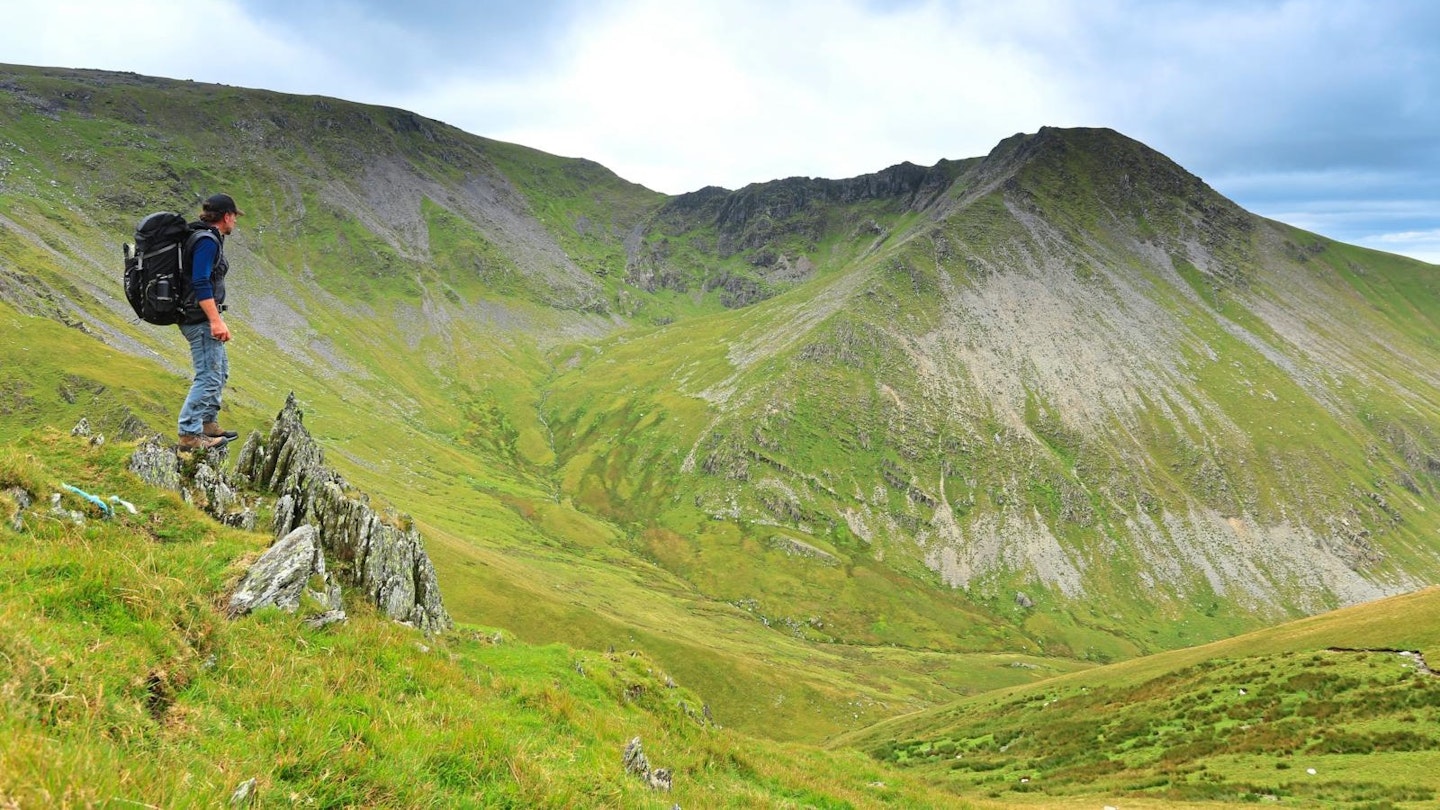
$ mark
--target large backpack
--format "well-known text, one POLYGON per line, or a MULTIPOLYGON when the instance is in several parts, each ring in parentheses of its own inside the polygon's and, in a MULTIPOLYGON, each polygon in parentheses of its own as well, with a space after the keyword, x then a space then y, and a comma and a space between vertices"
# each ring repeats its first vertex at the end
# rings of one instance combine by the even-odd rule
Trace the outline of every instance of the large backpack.
POLYGON ((185 261, 195 240, 209 234, 207 230, 194 228, 178 213, 161 211, 151 214, 140 220, 136 227, 134 249, 128 244, 123 245, 124 265, 124 287, 126 298, 140 319, 155 325, 170 325, 182 322, 186 315, 183 304, 190 280, 185 261))

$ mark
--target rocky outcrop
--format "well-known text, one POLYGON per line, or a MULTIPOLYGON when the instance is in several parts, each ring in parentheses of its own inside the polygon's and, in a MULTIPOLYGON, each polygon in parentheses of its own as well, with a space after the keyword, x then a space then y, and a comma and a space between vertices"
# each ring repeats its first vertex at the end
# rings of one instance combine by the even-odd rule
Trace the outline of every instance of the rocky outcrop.
POLYGON ((325 466, 323 452, 302 424, 302 415, 291 394, 266 438, 253 431, 238 455, 233 476, 223 472, 230 456, 227 446, 182 455, 159 435, 142 442, 131 457, 130 470, 152 485, 180 492, 186 501, 228 525, 254 530, 260 500, 242 494, 245 488, 274 493, 274 545, 247 573, 229 603, 232 616, 270 605, 294 611, 306 593, 322 612, 311 620, 317 625, 343 620, 337 581, 355 587, 387 616, 433 633, 454 625, 441 601, 436 574, 417 531, 409 527, 409 518, 395 513, 377 515, 362 494, 353 493, 339 473, 325 466))
POLYGON ((410 524, 409 518, 395 513, 376 514, 363 495, 353 493, 339 473, 325 466, 323 452, 302 424, 302 414, 291 394, 266 438, 252 432, 237 459, 235 476, 254 488, 271 492, 278 497, 274 512, 275 537, 284 539, 301 526, 313 526, 315 540, 330 560, 338 577, 362 591, 385 615, 431 632, 448 629, 453 623, 442 604, 436 574, 418 533, 410 524))
POLYGON ((175 447, 167 444, 161 436, 155 435, 141 442, 131 456, 128 469, 144 481, 155 487, 175 491, 181 491, 180 460, 175 447))
POLYGON ((795 177, 750 185, 736 191, 710 187, 671 199, 656 215, 654 227, 665 233, 689 232, 699 228, 713 228, 716 236, 714 249, 721 259, 745 251, 767 247, 791 237, 817 243, 835 223, 829 221, 834 209, 877 200, 887 202, 898 210, 921 210, 946 191, 964 164, 944 159, 931 168, 904 162, 876 173, 841 180, 795 177))
POLYGON ((840 561, 832 554, 795 538, 782 535, 773 535, 770 540, 770 546, 783 552, 788 556, 812 559, 828 566, 838 565, 840 561))

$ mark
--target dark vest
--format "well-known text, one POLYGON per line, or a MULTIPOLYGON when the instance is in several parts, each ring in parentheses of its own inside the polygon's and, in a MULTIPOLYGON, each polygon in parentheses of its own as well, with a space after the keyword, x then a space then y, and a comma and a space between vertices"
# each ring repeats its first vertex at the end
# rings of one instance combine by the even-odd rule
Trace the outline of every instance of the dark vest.
MULTIPOLYGON (((191 223, 192 235, 187 239, 185 258, 187 273, 193 268, 193 254, 198 241, 207 237, 200 233, 207 230, 217 241, 217 250, 211 274, 213 297, 217 307, 224 309, 226 291, 225 278, 228 272, 228 262, 224 254, 224 238, 214 226, 201 222, 191 223)), ((208 318, 195 299, 193 285, 187 283, 183 303, 184 316, 182 323, 190 324, 205 323, 208 318)))

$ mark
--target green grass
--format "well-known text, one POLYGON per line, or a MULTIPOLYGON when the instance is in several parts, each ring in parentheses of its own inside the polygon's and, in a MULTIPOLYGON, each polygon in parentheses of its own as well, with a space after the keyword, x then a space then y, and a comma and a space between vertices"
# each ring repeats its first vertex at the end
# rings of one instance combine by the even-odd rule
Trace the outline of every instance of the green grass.
MULTIPOLYGON (((676 788, 664 801, 713 807, 904 807, 945 805, 944 794, 852 753, 835 754, 748 739, 705 720, 705 698, 676 683, 651 658, 628 647, 609 654, 519 643, 508 633, 469 625, 442 637, 426 637, 376 616, 361 600, 347 600, 350 622, 319 631, 308 629, 296 617, 272 611, 233 621, 222 614, 223 592, 269 540, 216 525, 169 493, 156 492, 123 471, 130 447, 110 442, 99 447, 54 431, 33 435, 0 451, 0 492, 17 485, 43 498, 63 479, 95 493, 120 495, 140 509, 105 520, 92 511, 82 524, 51 515, 46 504, 19 513, 21 533, 9 526, 17 507, 9 495, 0 500, 0 619, 0 799, 23 806, 144 804, 166 806, 220 804, 243 781, 254 778, 260 805, 505 807, 646 806, 660 799, 621 767, 621 749, 638 735, 653 766, 672 768, 676 788)), ((66 494, 65 509, 86 512, 86 502, 66 494)))
POLYGON ((1364 802, 1433 802, 1440 788, 1440 741, 1433 735, 1440 704, 1440 679, 1396 651, 1409 650, 1433 656, 1440 647, 1440 630, 1409 618, 1433 610, 1440 591, 1433 588, 1200 647, 1172 652, 983 696, 884 723, 836 743, 864 747, 879 759, 926 773, 960 793, 1023 798, 1028 792, 1057 797, 1102 794, 1180 801, 1253 801, 1264 795, 1302 806, 1344 806, 1364 802))

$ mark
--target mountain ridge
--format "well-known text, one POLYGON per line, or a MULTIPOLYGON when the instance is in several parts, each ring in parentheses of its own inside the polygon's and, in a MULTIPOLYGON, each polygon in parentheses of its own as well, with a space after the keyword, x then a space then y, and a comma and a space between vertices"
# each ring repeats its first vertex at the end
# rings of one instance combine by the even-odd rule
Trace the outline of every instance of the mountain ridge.
MULTIPOLYGON (((6 67, 0 103, 0 287, 7 302, 84 329, 136 358, 184 375, 164 334, 129 324, 110 260, 134 219, 153 204, 123 196, 153 186, 183 202, 214 186, 231 189, 251 212, 229 245, 237 268, 234 412, 242 419, 273 411, 266 392, 296 388, 314 432, 349 479, 414 515, 430 540, 448 605, 461 623, 482 618, 533 639, 602 647, 629 633, 710 696, 728 723, 809 739, 976 688, 1033 679, 1031 670, 969 670, 953 662, 1021 650, 1068 669, 1228 635, 1268 622, 1405 589, 1434 578, 1438 439, 1435 323, 1408 314, 1440 299, 1426 265, 1343 245, 1244 213, 1170 160, 1110 130, 1048 130, 1005 140, 990 155, 833 181, 793 179, 669 198, 624 181, 596 164, 478 138, 409 113, 316 98, 142 79, 107 86, 105 75, 6 67), (238 136, 247 147, 227 158, 220 144, 238 136)), ((105 407, 161 428, 171 419, 163 394, 109 387, 105 407)), ((12 365, 0 381, 19 400, 73 407, 12 365)), ((29 405, 6 416, 8 432, 38 419, 29 405)))

